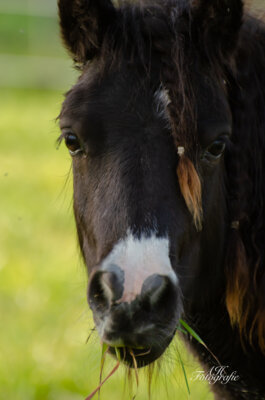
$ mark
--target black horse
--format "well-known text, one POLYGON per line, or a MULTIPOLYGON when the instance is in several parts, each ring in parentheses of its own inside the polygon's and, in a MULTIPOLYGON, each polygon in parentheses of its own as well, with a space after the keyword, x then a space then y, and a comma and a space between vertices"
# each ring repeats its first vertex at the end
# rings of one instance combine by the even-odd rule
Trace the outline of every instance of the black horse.
MULTIPOLYGON (((236 371, 239 378, 226 384, 212 385, 217 399, 239 399, 260 400, 265 398, 265 58, 265 29, 262 21, 244 13, 241 0, 191 0, 123 1, 115 5, 109 0, 58 0, 63 39, 81 73, 78 83, 67 93, 60 116, 62 135, 73 159, 74 189, 74 210, 80 246, 90 277, 88 299, 100 338, 112 348, 119 347, 126 363, 133 365, 132 350, 139 366, 147 365, 160 357, 174 337, 180 316, 198 333, 229 374, 236 371)), ((188 341, 207 372, 216 364, 215 359, 191 337, 188 341)))

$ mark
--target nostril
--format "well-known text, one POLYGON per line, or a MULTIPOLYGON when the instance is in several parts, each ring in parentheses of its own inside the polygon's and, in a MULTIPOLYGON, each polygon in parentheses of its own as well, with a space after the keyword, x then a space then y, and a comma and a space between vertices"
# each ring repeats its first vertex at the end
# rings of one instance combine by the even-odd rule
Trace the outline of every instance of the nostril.
POLYGON ((166 276, 155 274, 146 279, 143 284, 141 294, 142 299, 148 299, 152 306, 153 305, 157 305, 161 302, 165 303, 165 300, 169 297, 170 297, 171 288, 172 284, 170 279, 166 276))
POLYGON ((162 276, 158 275, 152 275, 145 280, 143 284, 141 293, 142 297, 146 297, 150 298, 151 301, 153 297, 158 297, 160 292, 163 290, 164 284, 164 279, 162 276))
POLYGON ((108 294, 106 294, 105 289, 102 284, 102 277, 104 273, 101 271, 97 271, 99 272, 96 272, 92 279, 90 283, 89 294, 89 300, 90 306, 92 309, 105 309, 109 307, 109 305, 108 294))
POLYGON ((117 300, 122 297, 123 289, 123 277, 121 273, 119 268, 114 265, 110 265, 107 270, 100 270, 95 273, 90 283, 89 296, 89 300, 91 308, 101 308, 102 310, 108 308, 111 304, 117 300))

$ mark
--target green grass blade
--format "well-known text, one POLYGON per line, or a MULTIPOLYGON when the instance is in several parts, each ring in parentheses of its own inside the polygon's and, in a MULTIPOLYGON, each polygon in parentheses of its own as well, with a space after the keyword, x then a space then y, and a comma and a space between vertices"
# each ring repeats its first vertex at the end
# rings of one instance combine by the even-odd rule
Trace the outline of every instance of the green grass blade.
POLYGON ((177 328, 178 331, 186 335, 188 334, 188 332, 179 326, 177 328))
POLYGON ((102 350, 101 359, 101 363, 102 363, 105 356, 106 356, 106 352, 108 351, 109 347, 106 343, 103 342, 102 345, 102 350))
POLYGON ((181 319, 179 320, 181 324, 191 336, 207 349, 207 350, 217 362, 220 366, 221 365, 218 359, 217 358, 208 347, 205 343, 200 337, 186 322, 181 319))
POLYGON ((190 396, 190 390, 187 376, 186 372, 185 367, 180 354, 178 349, 177 350, 178 355, 179 359, 179 360, 181 364, 182 369, 185 381, 188 393, 190 396))
POLYGON ((186 322, 181 319, 179 321, 181 324, 191 336, 195 339, 201 344, 207 348, 206 344, 203 341, 199 336, 186 322))
POLYGON ((121 362, 121 356, 119 348, 115 347, 115 351, 116 355, 118 361, 121 362))
MULTIPOLYGON (((106 355, 109 349, 109 346, 105 343, 103 341, 102 346, 101 362, 100 365, 100 371, 99 386, 101 385, 103 373, 104 363, 105 363, 106 355)), ((98 400, 100 399, 100 389, 99 387, 98 394, 98 400)))
POLYGON ((91 400, 95 395, 101 388, 105 382, 107 382, 118 369, 120 365, 120 362, 118 361, 114 368, 112 370, 108 375, 98 386, 86 399, 87 400, 91 400))

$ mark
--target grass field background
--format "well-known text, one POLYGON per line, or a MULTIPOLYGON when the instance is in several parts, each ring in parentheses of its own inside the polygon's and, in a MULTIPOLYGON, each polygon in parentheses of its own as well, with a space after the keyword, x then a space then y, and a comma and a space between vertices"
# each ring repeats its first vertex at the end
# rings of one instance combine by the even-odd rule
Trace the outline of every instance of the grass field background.
MULTIPOLYGON (((71 63, 60 45, 56 16, 56 0, 1 0, 0 7, 0 227, 0 400, 82 400, 98 385, 101 349, 97 333, 93 334, 86 345, 86 340, 94 324, 86 302, 86 291, 87 279, 83 265, 79 258, 72 212, 72 199, 71 160, 65 148, 57 150, 55 144, 59 131, 55 119, 59 112, 64 93, 76 79, 76 75, 70 67, 71 63)), ((213 398, 206 383, 191 380, 193 373, 200 368, 185 351, 182 345, 175 342, 166 354, 153 380, 152 400, 176 399, 209 400, 213 398), (176 345, 184 361, 191 392, 189 397, 177 353, 176 345)), ((138 393, 135 386, 130 393, 123 389, 126 385, 126 369, 122 368, 103 386, 101 400, 131 399, 137 392, 136 400, 148 399, 147 380, 144 372, 140 374, 140 385, 138 393)), ((105 375, 116 363, 110 359, 106 362, 105 375)))

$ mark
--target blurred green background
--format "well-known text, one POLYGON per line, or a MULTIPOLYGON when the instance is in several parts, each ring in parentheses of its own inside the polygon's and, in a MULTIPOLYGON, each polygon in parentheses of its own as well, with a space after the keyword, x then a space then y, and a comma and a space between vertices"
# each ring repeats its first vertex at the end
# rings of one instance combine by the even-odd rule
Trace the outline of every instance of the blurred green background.
MULTIPOLYGON (((93 333, 86 345, 86 340, 93 326, 91 314, 86 303, 86 289, 87 279, 78 251, 72 212, 72 200, 71 161, 64 147, 57 151, 55 144, 59 131, 55 119, 59 112, 64 93, 76 81, 76 73, 60 43, 56 14, 56 0, 0 0, 0 7, 0 400, 82 400, 98 385, 101 349, 97 334, 93 333)), ((167 352, 153 379, 152 399, 178 399, 211 400, 207 384, 192 380, 192 373, 199 368, 176 340, 167 352), (184 361, 191 392, 189 397, 177 353, 176 345, 184 361)), ((137 393, 136 399, 148 399, 148 388, 146 374, 141 372, 139 390, 134 385, 130 393, 126 381, 126 371, 123 367, 106 383, 101 392, 101 400, 131 399, 137 393)), ((113 367, 114 361, 110 359, 106 363, 105 374, 113 367)))

